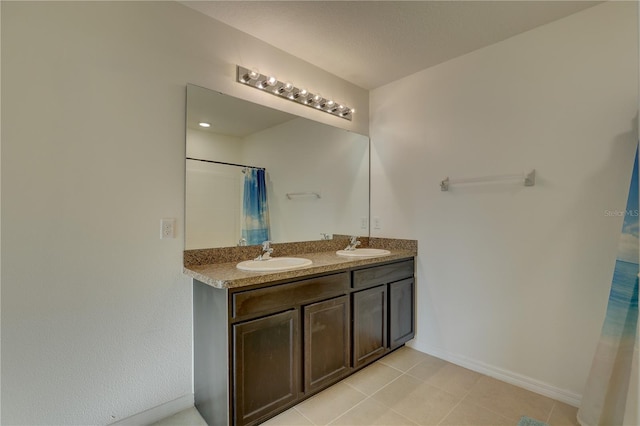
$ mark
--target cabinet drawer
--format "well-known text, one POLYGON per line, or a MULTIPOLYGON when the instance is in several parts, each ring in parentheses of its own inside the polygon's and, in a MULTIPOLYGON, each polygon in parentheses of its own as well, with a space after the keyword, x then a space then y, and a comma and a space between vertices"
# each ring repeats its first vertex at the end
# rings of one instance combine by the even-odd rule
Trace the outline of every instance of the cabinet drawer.
POLYGON ((364 288, 395 281, 406 278, 413 277, 414 273, 414 260, 409 260, 400 262, 353 271, 353 288, 364 288))
POLYGON ((347 272, 310 279, 259 289, 239 292, 232 295, 232 318, 236 319, 246 316, 266 312, 274 311, 280 308, 286 308, 346 293, 349 289, 349 277, 347 272))

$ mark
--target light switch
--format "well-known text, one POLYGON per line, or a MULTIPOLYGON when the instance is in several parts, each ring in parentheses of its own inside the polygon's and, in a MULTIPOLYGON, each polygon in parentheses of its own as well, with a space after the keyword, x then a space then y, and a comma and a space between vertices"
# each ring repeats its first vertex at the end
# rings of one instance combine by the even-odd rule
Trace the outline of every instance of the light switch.
POLYGON ((361 217, 361 229, 367 229, 368 227, 368 218, 366 217, 361 217))
POLYGON ((161 226, 160 239, 171 239, 175 238, 175 234, 176 218, 162 218, 161 221, 161 226))

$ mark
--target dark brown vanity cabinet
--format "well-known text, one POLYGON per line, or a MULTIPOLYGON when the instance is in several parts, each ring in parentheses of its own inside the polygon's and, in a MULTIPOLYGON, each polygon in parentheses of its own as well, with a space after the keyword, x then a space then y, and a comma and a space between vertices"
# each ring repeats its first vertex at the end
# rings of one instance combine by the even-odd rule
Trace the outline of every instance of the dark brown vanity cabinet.
POLYGON ((234 392, 236 424, 249 424, 261 419, 267 414, 289 405, 300 397, 322 389, 344 377, 350 370, 350 355, 349 299, 348 294, 334 298, 314 303, 280 313, 233 325, 233 336, 234 346, 233 355, 235 370, 233 387, 234 392), (303 329, 298 325, 301 314, 303 329))
POLYGON ((292 281, 237 288, 217 289, 194 279, 194 373, 195 405, 209 425, 256 425, 347 376, 358 368, 371 362, 413 337, 413 259, 356 270, 349 270, 292 281))
POLYGON ((382 356, 386 352, 387 320, 387 285, 381 285, 369 289, 363 290, 353 293, 353 364, 354 368, 358 368, 367 364, 382 356))
POLYGON ((335 382, 350 372, 350 302, 348 294, 328 300, 308 305, 303 308, 304 320, 304 392, 309 393, 317 391, 335 382))
POLYGON ((296 309, 232 325, 234 373, 233 380, 236 424, 249 424, 260 419, 265 415, 296 400, 300 390, 299 315, 296 309))
POLYGON ((359 368, 379 358, 391 350, 395 349, 414 337, 414 260, 406 260, 399 262, 352 271, 352 283, 354 290, 352 294, 353 306, 353 368, 359 368))
POLYGON ((209 425, 251 425, 260 423, 304 398, 336 382, 350 373, 350 277, 348 271, 251 289, 217 289, 195 280, 194 285, 194 371, 195 405, 209 425))
POLYGON ((415 316, 414 313, 414 277, 405 279, 388 284, 389 306, 389 314, 388 345, 390 350, 395 349, 413 338, 415 334, 414 325, 415 316))

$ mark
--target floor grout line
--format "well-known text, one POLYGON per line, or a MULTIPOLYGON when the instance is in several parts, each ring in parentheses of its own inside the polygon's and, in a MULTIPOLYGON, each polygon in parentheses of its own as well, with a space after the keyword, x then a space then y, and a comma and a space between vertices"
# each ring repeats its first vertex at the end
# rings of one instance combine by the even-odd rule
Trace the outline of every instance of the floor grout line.
POLYGON ((301 415, 301 416, 307 420, 312 424, 315 425, 315 421, 314 423, 311 419, 306 416, 299 410, 298 410, 295 405, 294 407, 292 407, 294 411, 295 411, 301 415))
POLYGON ((393 366, 386 363, 381 360, 377 360, 363 367, 354 374, 358 374, 364 372, 366 372, 369 367, 379 364, 397 371, 401 372, 403 371, 393 366))
POLYGON ((365 398, 357 403, 347 410, 331 420, 325 425, 330 425, 334 422, 353 410, 357 407, 362 404, 367 400, 370 399, 370 396, 365 396, 365 398))
POLYGON ((371 394, 371 396, 372 396, 379 392, 383 389, 390 385, 392 383, 396 381, 406 373, 403 373, 399 375, 391 380, 387 383, 371 394))
POLYGON ((549 413, 545 422, 548 425, 550 425, 551 415, 552 417, 553 412, 556 407, 557 403, 557 401, 554 401, 549 413))
POLYGON ((394 409, 390 407, 388 407, 391 411, 405 419, 410 422, 416 425, 419 425, 419 423, 414 421, 405 415, 394 409))
MULTIPOLYGON (((442 424, 442 423, 464 400, 470 393, 472 389, 476 384, 479 381, 480 377, 478 377, 478 378, 469 388, 459 400, 453 408, 442 418, 438 424, 438 425, 442 424)), ((443 389, 439 389, 445 392, 447 392, 447 391, 443 389)))
MULTIPOLYGON (((517 422, 519 421, 519 419, 515 419, 507 416, 506 415, 491 408, 474 401, 468 400, 467 403, 475 406, 485 410, 491 413, 499 416, 507 420, 517 422)), ((463 398, 464 401, 468 395, 468 394, 463 398)))
POLYGON ((463 399, 460 399, 443 417, 437 424, 437 425, 441 425, 443 421, 447 419, 447 418, 461 403, 463 399))
MULTIPOLYGON (((334 386, 341 383, 354 390, 365 397, 360 401, 335 417, 331 419, 327 422, 319 425, 306 417, 312 423, 317 426, 325 426, 330 424, 335 421, 342 416, 353 409, 364 401, 370 397, 366 394, 345 381, 343 378, 342 380, 333 385, 334 386)), ((317 396, 326 390, 330 389, 333 386, 331 386, 316 394, 317 396)))

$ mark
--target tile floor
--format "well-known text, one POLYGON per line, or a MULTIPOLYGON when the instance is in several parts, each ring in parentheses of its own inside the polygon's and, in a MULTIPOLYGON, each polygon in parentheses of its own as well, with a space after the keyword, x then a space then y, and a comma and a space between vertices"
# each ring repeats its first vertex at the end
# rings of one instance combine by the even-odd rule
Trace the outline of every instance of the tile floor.
MULTIPOLYGON (((552 426, 577 425, 576 408, 438 359, 407 347, 403 347, 351 376, 264 423, 265 426, 340 425, 382 425, 515 426, 523 415, 542 421, 552 426)), ((206 424, 195 409, 190 409, 158 422, 156 426, 198 426, 206 424)))

